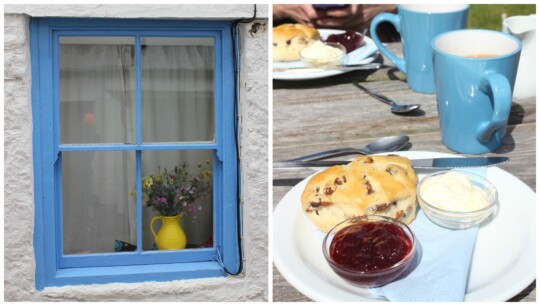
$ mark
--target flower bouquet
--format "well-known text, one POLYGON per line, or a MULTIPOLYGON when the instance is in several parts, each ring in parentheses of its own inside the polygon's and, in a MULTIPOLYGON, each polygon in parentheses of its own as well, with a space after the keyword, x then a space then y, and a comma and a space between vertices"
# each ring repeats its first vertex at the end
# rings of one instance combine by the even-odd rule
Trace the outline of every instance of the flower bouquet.
MULTIPOLYGON (((198 200, 204 199, 211 191, 209 178, 212 176, 212 172, 200 163, 197 165, 198 173, 189 173, 187 169, 189 164, 183 163, 175 167, 173 171, 168 171, 165 168, 162 173, 159 167, 158 174, 144 177, 142 179, 143 202, 163 216, 175 216, 179 214, 186 214, 194 215, 197 209, 202 210, 201 206, 196 207, 195 204, 198 200)), ((211 165, 208 160, 205 165, 211 165)))

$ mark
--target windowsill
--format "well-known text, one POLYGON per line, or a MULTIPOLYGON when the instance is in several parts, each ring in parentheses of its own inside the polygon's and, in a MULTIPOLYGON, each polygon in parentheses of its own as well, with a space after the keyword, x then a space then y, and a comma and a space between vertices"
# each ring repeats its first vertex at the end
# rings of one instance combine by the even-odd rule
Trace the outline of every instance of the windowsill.
MULTIPOLYGON (((157 18, 180 19, 245 19, 253 17, 253 4, 238 4, 234 5, 224 4, 200 5, 202 4, 180 5, 157 4, 145 5, 136 4, 128 5, 124 4, 110 4, 99 7, 89 4, 74 4, 72 5, 64 4, 61 11, 54 6, 41 5, 11 4, 4 6, 4 14, 24 14, 33 17, 74 17, 75 14, 82 17, 113 18, 157 18)), ((257 7, 257 18, 268 18, 268 8, 264 5, 259 4, 257 7)))
MULTIPOLYGON (((226 276, 218 262, 212 261, 204 262, 169 264, 142 265, 130 266, 104 267, 78 268, 67 268, 57 270, 55 279, 49 281, 44 287, 53 286, 99 284, 103 284, 117 282, 130 283, 152 281, 169 281, 185 279, 191 279, 215 277, 221 277, 226 276)), ((44 288, 38 288, 39 291, 44 288)))

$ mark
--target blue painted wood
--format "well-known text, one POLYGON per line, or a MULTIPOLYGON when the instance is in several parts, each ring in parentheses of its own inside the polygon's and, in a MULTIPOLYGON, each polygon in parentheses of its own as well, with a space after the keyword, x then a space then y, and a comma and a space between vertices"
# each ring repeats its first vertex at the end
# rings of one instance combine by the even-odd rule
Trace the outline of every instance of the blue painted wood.
POLYGON ((217 143, 154 143, 150 144, 142 144, 140 145, 132 144, 63 144, 58 146, 58 150, 63 152, 90 151, 123 151, 146 150, 214 150, 218 149, 217 143))
POLYGON ((35 167, 36 171, 34 175, 36 217, 35 215, 34 241, 36 253, 36 288, 41 289, 52 277, 56 271, 55 248, 56 244, 55 227, 55 216, 54 197, 55 193, 54 170, 54 161, 56 157, 53 140, 53 95, 52 90, 53 86, 52 77, 52 57, 50 47, 50 37, 47 27, 42 27, 39 20, 31 20, 31 47, 33 74, 32 90, 33 102, 32 110, 33 114, 33 132, 35 167), (45 52, 39 52, 43 47, 47 48, 45 52))
POLYGON ((137 226, 136 230, 137 234, 137 254, 141 254, 143 250, 142 248, 143 244, 142 234, 143 236, 142 217, 143 210, 142 201, 142 171, 141 167, 142 163, 142 151, 137 149, 136 154, 136 211, 137 215, 136 217, 137 221, 137 226))
POLYGON ((222 250, 223 262, 228 271, 234 274, 238 272, 240 265, 240 258, 238 240, 237 211, 238 207, 236 189, 238 188, 237 183, 237 157, 236 146, 234 140, 234 125, 236 118, 234 118, 234 101, 232 92, 235 88, 232 61, 227 59, 232 59, 232 40, 230 27, 222 30, 221 43, 222 49, 220 53, 222 58, 221 64, 222 80, 221 84, 223 92, 230 93, 222 95, 223 113, 223 118, 233 118, 233 120, 223 120, 222 124, 223 136, 226 139, 223 143, 223 159, 230 162, 223 162, 223 173, 222 178, 227 185, 227 191, 223 191, 223 200, 222 204, 223 210, 222 216, 223 220, 222 228, 223 236, 222 250), (229 189, 235 191, 229 193, 229 189), (229 178, 235 178, 231 181, 229 178))
MULTIPOLYGON (((139 147, 142 143, 142 128, 141 124, 142 114, 142 99, 141 70, 141 46, 140 35, 136 35, 135 61, 136 73, 136 145, 139 147)), ((141 183, 142 175, 142 153, 141 149, 137 148, 136 153, 136 213, 137 251, 139 256, 142 252, 143 241, 142 238, 143 233, 142 218, 142 181, 141 183)))
POLYGON ((58 260, 58 268, 85 267, 116 266, 139 265, 145 265, 158 263, 163 264, 196 262, 213 260, 214 248, 202 248, 200 249, 189 249, 172 251, 160 250, 152 251, 132 252, 105 253, 91 254, 73 254, 60 256, 58 260))
POLYGON ((116 282, 125 282, 129 283, 151 281, 168 281, 184 279, 206 278, 211 277, 223 277, 225 275, 220 265, 215 262, 210 262, 189 263, 173 264, 166 264, 144 265, 137 266, 137 270, 127 266, 107 267, 59 269, 56 273, 54 283, 45 284, 47 286, 59 286, 77 284, 100 284, 116 282))
POLYGON ((33 124, 32 135, 34 143, 33 148, 34 185, 34 232, 33 237, 34 251, 34 255, 36 263, 35 276, 35 282, 36 288, 41 289, 45 286, 45 280, 47 273, 46 268, 46 251, 44 246, 46 240, 44 236, 45 232, 43 232, 45 216, 42 197, 43 193, 42 182, 42 167, 43 165, 41 151, 41 134, 42 118, 40 109, 37 106, 41 104, 40 79, 40 71, 44 63, 40 62, 38 49, 35 45, 39 45, 39 41, 40 37, 39 32, 40 29, 37 20, 31 18, 30 23, 31 58, 32 70, 32 92, 31 94, 33 103, 32 112, 33 124))
POLYGON ((236 86, 232 82, 232 50, 229 21, 87 19, 31 18, 30 24, 31 34, 33 139, 35 198, 34 246, 36 261, 36 288, 40 290, 47 286, 116 282, 126 282, 223 276, 224 272, 216 259, 216 250, 220 248, 227 270, 234 272, 239 262, 236 217, 237 207, 236 198, 237 178, 233 126, 234 121, 232 97, 236 86), (141 115, 140 68, 137 73, 137 120, 136 144, 93 144, 79 145, 59 143, 58 62, 58 37, 63 36, 132 36, 136 37, 136 58, 140 65, 140 36, 183 37, 213 37, 215 44, 215 82, 216 142, 186 143, 142 143, 140 127, 141 115), (138 246, 142 245, 142 203, 140 178, 141 152, 148 150, 214 150, 214 206, 215 236, 213 248, 192 250, 147 252, 140 249, 132 253, 87 254, 81 255, 62 255, 61 164, 61 152, 94 151, 135 151, 137 164, 137 224, 138 246))

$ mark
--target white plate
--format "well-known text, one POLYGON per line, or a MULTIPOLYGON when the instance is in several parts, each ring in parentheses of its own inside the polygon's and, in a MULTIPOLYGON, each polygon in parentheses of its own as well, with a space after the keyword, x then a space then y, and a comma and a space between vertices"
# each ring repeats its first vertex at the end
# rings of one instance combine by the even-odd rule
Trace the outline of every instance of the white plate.
MULTIPOLYGON (((481 225, 477 238, 472 260, 465 301, 506 301, 522 291, 535 280, 536 272, 536 196, 534 191, 516 177, 498 167, 489 167, 486 172, 486 176, 498 189, 500 206, 497 215, 488 222, 481 225)), ((273 213, 274 262, 277 268, 288 282, 303 294, 316 301, 387 301, 383 298, 373 295, 369 290, 355 287, 338 277, 328 266, 322 254, 320 242, 320 237, 316 237, 315 225, 311 221, 301 210, 300 196, 309 178, 308 177, 290 190, 279 203, 273 213)), ((393 153, 412 159, 457 156, 443 153, 414 151, 404 152, 393 153)), ((416 171, 420 180, 428 171, 416 171)))
MULTIPOLYGON (((311 69, 309 70, 290 70, 279 72, 273 72, 273 79, 282 80, 305 80, 322 78, 342 74, 348 71, 332 70, 311 69)), ((332 34, 340 34, 346 32, 342 30, 324 29, 318 29, 320 35, 323 40, 326 40, 327 37, 332 34)), ((376 57, 376 53, 373 53, 362 59, 358 59, 353 62, 345 62, 351 64, 365 64, 373 62, 376 57)), ((369 46, 371 47, 375 45, 372 39, 364 35, 363 45, 360 49, 365 48, 369 46)), ((274 68, 285 68, 286 64, 282 63, 278 66, 274 65, 274 68)), ((293 66, 297 66, 298 63, 295 62, 290 64, 293 66)))

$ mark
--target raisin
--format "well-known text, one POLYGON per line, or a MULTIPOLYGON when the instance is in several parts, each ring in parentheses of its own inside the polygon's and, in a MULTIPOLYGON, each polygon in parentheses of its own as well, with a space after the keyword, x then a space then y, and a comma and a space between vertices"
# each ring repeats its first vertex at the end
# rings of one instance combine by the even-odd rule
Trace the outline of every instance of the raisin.
POLYGON ((331 205, 332 205, 332 202, 326 201, 322 201, 320 198, 318 202, 309 202, 310 206, 313 208, 317 208, 321 206, 324 207, 331 205))
POLYGON ((374 191, 369 181, 366 180, 364 183, 366 185, 367 189, 367 193, 368 195, 374 192, 374 191))
POLYGON ((373 210, 376 212, 382 212, 386 210, 387 208, 388 210, 389 204, 385 203, 382 204, 378 204, 372 207, 372 211, 373 210))
POLYGON ((335 185, 342 185, 343 183, 341 179, 341 177, 340 179, 339 177, 335 179, 334 182, 335 185))
POLYGON ((396 202, 392 202, 390 203, 386 203, 374 205, 372 208, 373 211, 378 212, 382 212, 388 210, 391 205, 396 205, 396 202))
POLYGON ((332 195, 334 191, 331 187, 326 187, 324 191, 324 194, 328 196, 332 195))
POLYGON ((393 176, 397 174, 397 170, 393 168, 390 167, 386 169, 386 173, 387 172, 391 175, 393 176))

